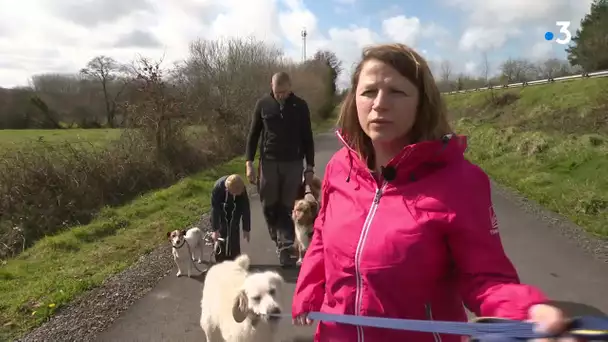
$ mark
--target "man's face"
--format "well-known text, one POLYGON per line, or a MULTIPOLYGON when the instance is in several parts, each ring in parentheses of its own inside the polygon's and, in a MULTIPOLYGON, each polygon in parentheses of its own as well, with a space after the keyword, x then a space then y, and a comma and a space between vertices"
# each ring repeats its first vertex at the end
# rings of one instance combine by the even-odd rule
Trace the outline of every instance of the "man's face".
POLYGON ((284 101, 290 93, 291 91, 291 85, 287 82, 283 84, 277 84, 276 82, 272 82, 272 91, 275 98, 275 99, 281 103, 285 102, 284 101))

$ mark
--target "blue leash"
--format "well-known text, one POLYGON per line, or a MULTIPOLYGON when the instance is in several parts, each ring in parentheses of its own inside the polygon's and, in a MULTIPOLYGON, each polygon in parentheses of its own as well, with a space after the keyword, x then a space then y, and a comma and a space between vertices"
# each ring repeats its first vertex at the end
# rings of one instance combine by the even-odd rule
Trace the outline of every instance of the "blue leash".
MULTIPOLYGON (((473 322, 454 322, 400 319, 376 317, 332 314, 317 312, 312 312, 307 316, 313 320, 387 329, 459 335, 472 337, 471 341, 486 342, 515 342, 541 338, 551 338, 556 336, 534 332, 534 323, 495 318, 479 318, 473 322)), ((564 335, 570 337, 581 338, 591 341, 608 341, 608 317, 601 317, 585 316, 572 319, 564 335)))

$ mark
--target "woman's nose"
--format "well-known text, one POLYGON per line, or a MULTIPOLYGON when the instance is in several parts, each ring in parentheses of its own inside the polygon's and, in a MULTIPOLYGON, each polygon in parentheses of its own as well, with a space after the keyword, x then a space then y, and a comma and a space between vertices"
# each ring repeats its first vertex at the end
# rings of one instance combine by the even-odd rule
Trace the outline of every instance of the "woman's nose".
POLYGON ((373 109, 376 111, 383 109, 386 109, 388 105, 388 93, 385 91, 381 90, 376 93, 376 96, 374 100, 373 109))

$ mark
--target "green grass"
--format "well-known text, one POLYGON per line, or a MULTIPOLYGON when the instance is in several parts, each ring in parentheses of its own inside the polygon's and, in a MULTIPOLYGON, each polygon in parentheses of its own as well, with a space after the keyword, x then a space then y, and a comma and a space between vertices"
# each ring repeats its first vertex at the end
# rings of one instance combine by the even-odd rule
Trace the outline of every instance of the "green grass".
POLYGON ((30 143, 44 142, 51 144, 61 144, 65 142, 89 144, 102 146, 109 142, 119 138, 122 130, 118 129, 51 129, 47 130, 37 129, 27 129, 23 130, 0 130, 0 149, 16 149, 30 143))
MULTIPOLYGON (((48 144, 62 145, 66 143, 82 144, 84 146, 104 147, 109 143, 120 138, 124 129, 82 129, 77 128, 73 129, 50 129, 46 130, 42 129, 6 130, 0 130, 0 150, 17 150, 26 146, 31 146, 36 147, 37 145, 48 144)), ((204 126, 191 126, 187 128, 189 132, 200 132, 204 131, 204 126)))
POLYGON ((489 92, 454 95, 447 97, 448 107, 453 115, 457 132, 470 136, 467 157, 479 165, 495 180, 538 202, 549 209, 565 216, 591 233, 602 238, 608 237, 608 179, 605 175, 608 165, 608 97, 605 91, 608 87, 608 78, 581 80, 530 87, 519 90, 499 90, 494 94, 499 95, 509 92, 520 96, 509 105, 499 106, 489 104, 489 92))
POLYGON ((7 262, 0 270, 0 340, 10 340, 38 325, 79 294, 98 285, 109 276, 118 273, 137 260, 139 256, 152 250, 164 241, 166 231, 185 227, 193 222, 203 213, 209 209, 209 194, 216 179, 225 174, 243 172, 244 159, 236 158, 230 162, 187 178, 169 188, 149 193, 122 207, 116 208, 107 208, 90 224, 73 228, 55 236, 44 238, 16 258, 7 262))
MULTIPOLYGON (((106 208, 89 224, 72 228, 57 235, 43 238, 16 258, 7 261, 0 269, 0 341, 11 340, 20 337, 46 320, 77 296, 99 285, 110 276, 118 273, 133 264, 141 255, 149 252, 164 242, 166 231, 186 227, 210 208, 210 192, 216 179, 223 175, 233 173, 244 173, 244 158, 237 158, 227 163, 186 178, 169 188, 151 192, 121 207, 115 208, 106 208)), ((332 127, 335 116, 323 122, 314 124, 314 132, 323 132, 332 127)))

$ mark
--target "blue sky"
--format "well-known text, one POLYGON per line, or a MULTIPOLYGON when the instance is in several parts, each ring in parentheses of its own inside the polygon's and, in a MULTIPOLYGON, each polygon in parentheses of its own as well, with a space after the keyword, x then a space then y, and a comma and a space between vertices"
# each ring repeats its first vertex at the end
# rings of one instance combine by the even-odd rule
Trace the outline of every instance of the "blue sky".
MULTIPOLYGON (((566 59, 565 46, 546 41, 543 34, 547 31, 553 31, 557 36, 559 28, 554 23, 559 20, 572 21, 571 31, 575 32, 579 22, 590 6, 590 0, 537 0, 533 2, 525 0, 458 0, 400 1, 390 0, 368 1, 363 0, 326 2, 322 1, 305 0, 304 4, 318 19, 318 30, 327 32, 334 28, 365 28, 382 35, 384 21, 391 18, 402 16, 408 19, 418 19, 420 24, 419 38, 413 45, 430 59, 436 61, 445 59, 450 61, 455 72, 475 73, 476 65, 481 63, 483 52, 486 52, 495 73, 499 64, 507 58, 526 58, 535 61, 553 57, 566 59)), ((377 40, 394 41, 385 35, 377 40)))
POLYGON ((497 72, 499 64, 507 58, 525 58, 536 61, 552 57, 565 58, 564 47, 544 40, 544 33, 549 30, 557 33, 556 20, 571 21, 573 33, 584 14, 588 12, 592 0, 402 0, 175 0, 89 0, 85 2, 76 0, 0 0, 0 56, 0 86, 27 85, 32 75, 43 73, 75 73, 94 56, 104 54, 126 63, 141 54, 154 58, 163 57, 168 63, 181 60, 188 56, 188 44, 195 39, 214 39, 230 37, 254 37, 282 47, 288 57, 300 60, 300 32, 303 26, 308 30, 308 54, 312 55, 317 48, 333 50, 344 63, 346 71, 341 80, 346 81, 350 67, 358 58, 362 48, 370 44, 384 42, 402 42, 413 46, 435 65, 448 60, 454 73, 480 74, 481 55, 486 52, 493 72, 497 72))

